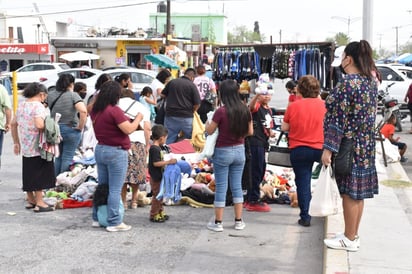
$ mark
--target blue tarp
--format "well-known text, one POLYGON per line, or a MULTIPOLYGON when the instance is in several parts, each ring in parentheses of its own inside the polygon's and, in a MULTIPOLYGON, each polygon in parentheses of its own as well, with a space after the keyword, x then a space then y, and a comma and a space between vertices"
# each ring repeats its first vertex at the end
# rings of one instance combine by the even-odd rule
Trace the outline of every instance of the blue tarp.
POLYGON ((409 54, 409 55, 399 60, 398 59, 398 63, 406 64, 407 63, 412 62, 412 54, 409 54))

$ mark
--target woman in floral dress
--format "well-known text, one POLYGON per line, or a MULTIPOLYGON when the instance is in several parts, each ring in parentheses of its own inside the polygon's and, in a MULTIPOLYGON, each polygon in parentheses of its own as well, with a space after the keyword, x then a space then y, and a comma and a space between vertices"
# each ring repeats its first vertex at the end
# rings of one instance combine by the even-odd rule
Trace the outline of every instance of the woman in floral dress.
MULTIPOLYGON (((333 154, 338 152, 343 136, 352 139, 354 153, 352 170, 350 174, 345 176, 335 176, 343 201, 343 210, 345 225, 345 231, 332 239, 325 239, 325 243, 329 248, 357 251, 359 247, 358 231, 364 207, 364 199, 373 198, 374 194, 378 194, 378 181, 375 163, 375 124, 377 105, 377 95, 378 81, 377 72, 372 55, 372 49, 367 41, 363 40, 359 42, 352 42, 346 46, 341 58, 341 67, 346 74, 326 99, 326 105, 327 111, 324 122, 324 149, 321 162, 325 165, 331 164, 333 154)), ((336 169, 341 168, 336 165, 336 169)))

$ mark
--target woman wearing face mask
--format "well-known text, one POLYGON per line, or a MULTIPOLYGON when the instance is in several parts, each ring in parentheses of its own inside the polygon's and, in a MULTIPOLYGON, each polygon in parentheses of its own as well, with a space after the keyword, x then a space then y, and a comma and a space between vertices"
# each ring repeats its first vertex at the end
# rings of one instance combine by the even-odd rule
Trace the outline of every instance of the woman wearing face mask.
POLYGON ((76 82, 74 85, 73 91, 79 94, 80 97, 84 100, 87 94, 87 87, 85 83, 81 82, 76 82))
MULTIPOLYGON (((360 245, 358 231, 364 207, 364 199, 374 197, 378 192, 378 181, 375 163, 375 124, 377 104, 377 95, 379 74, 372 57, 372 50, 366 39, 358 42, 352 42, 346 46, 342 54, 334 62, 333 66, 340 60, 341 68, 345 73, 326 99, 326 107, 327 111, 324 121, 324 141, 322 159, 323 165, 330 165, 334 156, 338 151, 341 145, 341 140, 345 137, 352 140, 353 157, 352 162, 352 169, 348 175, 336 175, 336 181, 343 200, 343 211, 345 228, 343 233, 337 233, 335 238, 325 239, 324 243, 330 248, 351 251, 357 251, 360 245)), ((343 168, 336 166, 335 171, 343 168)))

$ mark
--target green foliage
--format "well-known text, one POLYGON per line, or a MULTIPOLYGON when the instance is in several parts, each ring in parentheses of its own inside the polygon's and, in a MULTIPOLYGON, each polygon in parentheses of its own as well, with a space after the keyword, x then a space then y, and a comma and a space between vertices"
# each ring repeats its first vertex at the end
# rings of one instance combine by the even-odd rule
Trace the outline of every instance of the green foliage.
POLYGON ((227 36, 228 44, 235 44, 252 43, 257 41, 260 42, 264 41, 265 37, 264 35, 257 32, 252 31, 248 30, 246 26, 242 25, 243 26, 236 26, 233 30, 228 32, 227 36))

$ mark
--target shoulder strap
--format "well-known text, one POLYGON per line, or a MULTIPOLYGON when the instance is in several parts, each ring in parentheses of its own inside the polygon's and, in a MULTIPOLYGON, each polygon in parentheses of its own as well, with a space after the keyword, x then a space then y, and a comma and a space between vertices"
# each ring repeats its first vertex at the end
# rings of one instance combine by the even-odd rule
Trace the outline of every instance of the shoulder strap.
POLYGON ((55 104, 62 95, 64 92, 61 92, 59 96, 54 100, 56 101, 52 101, 54 102, 49 106, 50 111, 51 111, 55 104))
POLYGON ((127 114, 129 109, 136 103, 136 100, 134 100, 124 112, 126 114, 127 114))

